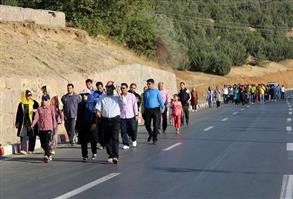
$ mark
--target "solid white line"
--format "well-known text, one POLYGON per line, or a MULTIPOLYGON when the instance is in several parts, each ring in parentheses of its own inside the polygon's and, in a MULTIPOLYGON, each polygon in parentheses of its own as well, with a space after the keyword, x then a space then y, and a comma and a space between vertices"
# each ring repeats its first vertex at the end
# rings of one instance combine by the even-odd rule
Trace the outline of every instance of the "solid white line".
POLYGON ((293 197, 293 175, 285 175, 283 176, 282 185, 280 199, 292 199, 293 197))
POLYGON ((291 122, 292 120, 292 118, 287 118, 287 122, 291 122))
POLYGON ((202 131, 206 131, 204 132, 208 131, 209 131, 209 130, 214 128, 215 127, 211 126, 206 128, 202 131))
POLYGON ((286 147, 287 149, 287 151, 293 151, 293 143, 287 143, 286 147))
POLYGON ((287 126, 286 129, 286 131, 290 132, 291 130, 292 132, 292 127, 291 126, 287 126))
POLYGON ((164 151, 168 151, 182 144, 183 143, 178 143, 174 144, 162 150, 164 151))
POLYGON ((231 114, 236 115, 238 114, 238 112, 234 112, 231 114))
POLYGON ((121 173, 110 173, 110 174, 96 180, 80 187, 69 192, 55 198, 56 199, 67 199, 76 195, 80 194, 80 193, 92 188, 93 187, 106 181, 110 179, 119 175, 121 173))
POLYGON ((227 118, 224 118, 220 121, 224 121, 223 122, 228 120, 230 118, 225 117, 227 118))

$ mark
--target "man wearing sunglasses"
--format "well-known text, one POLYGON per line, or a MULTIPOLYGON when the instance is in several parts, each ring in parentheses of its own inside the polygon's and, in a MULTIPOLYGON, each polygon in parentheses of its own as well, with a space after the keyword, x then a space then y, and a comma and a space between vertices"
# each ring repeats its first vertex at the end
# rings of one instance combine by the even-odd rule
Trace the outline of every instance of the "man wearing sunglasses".
POLYGON ((153 79, 148 79, 147 82, 147 89, 144 93, 143 95, 144 109, 144 114, 145 126, 149 134, 148 140, 146 141, 151 142, 149 141, 153 140, 153 144, 156 144, 157 140, 158 129, 159 129, 161 113, 163 113, 165 109, 165 106, 161 95, 159 90, 155 88, 153 79), (153 130, 151 127, 151 122, 153 122, 153 130))
POLYGON ((96 105, 97 114, 97 118, 98 117, 102 119, 102 124, 103 128, 102 131, 104 135, 104 139, 107 153, 109 155, 108 162, 108 163, 112 163, 116 164, 118 163, 119 153, 119 141, 120 119, 120 104, 127 104, 127 102, 125 98, 121 93, 120 89, 115 88, 114 83, 113 81, 109 81, 106 85, 106 94, 101 96, 96 105), (117 94, 118 95, 114 95, 114 90, 116 90, 117 94))
POLYGON ((120 89, 121 87, 122 97, 123 95, 127 102, 127 104, 120 104, 120 108, 121 112, 120 116, 121 118, 121 124, 120 122, 121 128, 121 134, 123 146, 124 151, 125 150, 129 149, 129 140, 128 136, 130 137, 132 142, 132 146, 135 147, 137 146, 137 142, 136 140, 137 136, 136 127, 136 123, 138 119, 138 109, 137 102, 136 98, 134 94, 128 92, 128 86, 126 83, 122 83, 120 89))

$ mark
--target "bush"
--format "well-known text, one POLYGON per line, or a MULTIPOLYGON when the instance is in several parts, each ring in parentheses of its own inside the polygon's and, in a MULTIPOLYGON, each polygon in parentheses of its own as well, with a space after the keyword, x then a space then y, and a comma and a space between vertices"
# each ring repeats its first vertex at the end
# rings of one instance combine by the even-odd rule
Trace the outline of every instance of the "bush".
POLYGON ((232 63, 228 56, 221 52, 215 56, 212 57, 212 64, 209 70, 209 72, 211 72, 215 74, 223 76, 228 74, 229 73, 231 69, 231 65, 232 63))

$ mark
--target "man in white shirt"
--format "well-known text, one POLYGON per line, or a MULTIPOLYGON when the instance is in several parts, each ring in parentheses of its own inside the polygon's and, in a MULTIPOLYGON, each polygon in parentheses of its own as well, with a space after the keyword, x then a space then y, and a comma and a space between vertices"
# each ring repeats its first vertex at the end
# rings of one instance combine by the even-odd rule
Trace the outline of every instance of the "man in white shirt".
POLYGON ((109 155, 108 162, 111 163, 117 164, 118 163, 119 153, 119 141, 120 119, 120 104, 127 104, 126 100, 121 94, 120 90, 116 88, 116 91, 118 95, 114 95, 115 86, 113 81, 109 81, 106 85, 106 87, 107 93, 101 96, 96 105, 97 115, 97 117, 102 118, 102 122, 104 138, 107 154, 109 155))
POLYGON ((285 89, 284 85, 282 85, 281 90, 281 99, 285 99, 285 89))
POLYGON ((227 104, 229 91, 226 85, 224 85, 223 94, 223 99, 225 104, 227 104))

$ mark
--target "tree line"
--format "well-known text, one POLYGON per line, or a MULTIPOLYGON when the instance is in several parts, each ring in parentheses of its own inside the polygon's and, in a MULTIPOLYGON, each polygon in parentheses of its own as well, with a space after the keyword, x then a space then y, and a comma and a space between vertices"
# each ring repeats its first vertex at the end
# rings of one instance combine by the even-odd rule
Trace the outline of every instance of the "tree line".
POLYGON ((194 0, 80 0, 2 0, 2 4, 41 9, 46 9, 63 11, 66 15, 67 25, 83 29, 93 36, 104 35, 134 50, 138 55, 144 55, 170 65, 179 70, 186 70, 199 71, 222 75, 228 74, 232 66, 240 66, 246 63, 260 65, 265 61, 278 61, 289 58, 293 58, 293 43, 292 38, 286 37, 286 33, 293 27, 293 0, 208 0, 204 1, 194 0))

